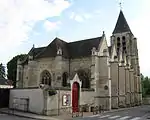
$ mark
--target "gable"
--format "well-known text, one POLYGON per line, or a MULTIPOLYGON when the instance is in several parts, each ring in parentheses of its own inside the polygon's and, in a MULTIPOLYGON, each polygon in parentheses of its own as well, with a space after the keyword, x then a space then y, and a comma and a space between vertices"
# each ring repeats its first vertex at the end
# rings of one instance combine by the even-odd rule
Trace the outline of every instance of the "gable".
POLYGON ((56 38, 46 47, 45 48, 42 52, 37 55, 36 58, 52 57, 56 57, 57 53, 57 51, 60 47, 63 51, 63 57, 68 57, 69 56, 67 48, 67 43, 64 41, 58 38, 56 38))
POLYGON ((108 57, 109 54, 108 47, 105 35, 103 35, 102 39, 99 45, 98 55, 101 56, 105 56, 104 53, 104 51, 107 55, 108 57))

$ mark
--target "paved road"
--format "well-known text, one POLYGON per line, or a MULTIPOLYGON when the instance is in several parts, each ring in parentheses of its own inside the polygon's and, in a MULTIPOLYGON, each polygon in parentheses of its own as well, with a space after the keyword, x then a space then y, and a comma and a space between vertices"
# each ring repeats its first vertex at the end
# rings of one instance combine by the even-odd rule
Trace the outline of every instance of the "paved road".
POLYGON ((129 109, 131 110, 117 111, 119 112, 106 113, 98 115, 93 115, 95 116, 86 117, 79 120, 149 120, 147 119, 149 114, 150 117, 150 106, 140 106, 142 107, 135 108, 129 109))
POLYGON ((9 115, 5 114, 0 114, 0 120, 32 120, 34 119, 25 118, 14 116, 9 115))

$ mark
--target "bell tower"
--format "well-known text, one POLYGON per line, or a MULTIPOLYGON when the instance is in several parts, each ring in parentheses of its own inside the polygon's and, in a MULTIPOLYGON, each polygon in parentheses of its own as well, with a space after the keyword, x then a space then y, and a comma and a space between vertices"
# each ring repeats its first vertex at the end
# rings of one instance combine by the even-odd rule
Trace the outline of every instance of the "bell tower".
POLYGON ((119 57, 120 50, 122 51, 122 55, 126 54, 126 56, 130 56, 132 53, 132 43, 134 36, 132 33, 130 28, 126 20, 122 11, 121 9, 119 15, 119 16, 115 27, 112 34, 111 39, 111 45, 115 44, 116 49, 118 57, 119 57))
POLYGON ((112 34, 111 39, 111 46, 115 46, 117 54, 117 57, 120 62, 121 59, 119 58, 123 58, 121 62, 123 64, 126 59, 126 64, 125 66, 133 70, 133 73, 134 75, 131 81, 134 81, 134 85, 130 88, 134 88, 133 94, 136 94, 136 101, 134 102, 138 102, 138 100, 141 104, 141 91, 140 74, 139 59, 138 55, 137 40, 134 36, 127 22, 122 10, 120 10, 119 17, 118 16, 117 22, 112 34))

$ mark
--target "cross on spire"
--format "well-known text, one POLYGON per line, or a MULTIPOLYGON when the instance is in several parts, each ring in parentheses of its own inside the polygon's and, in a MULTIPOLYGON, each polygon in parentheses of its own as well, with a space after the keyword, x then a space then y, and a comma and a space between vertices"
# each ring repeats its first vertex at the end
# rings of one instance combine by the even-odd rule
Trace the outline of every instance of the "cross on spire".
POLYGON ((122 10, 122 2, 119 3, 120 7, 120 10, 122 10))

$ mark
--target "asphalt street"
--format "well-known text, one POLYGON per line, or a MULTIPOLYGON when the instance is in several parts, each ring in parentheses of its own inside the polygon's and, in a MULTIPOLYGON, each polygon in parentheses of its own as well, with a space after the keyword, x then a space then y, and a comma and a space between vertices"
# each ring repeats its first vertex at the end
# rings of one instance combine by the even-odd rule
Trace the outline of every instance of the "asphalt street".
POLYGON ((0 114, 0 120, 34 120, 32 119, 26 118, 14 116, 9 115, 5 114, 0 114))
POLYGON ((107 113, 95 115, 83 118, 81 119, 80 117, 80 120, 149 120, 147 119, 149 115, 150 117, 150 106, 142 106, 140 107, 134 108, 127 110, 120 111, 116 112, 107 113))
MULTIPOLYGON (((146 106, 137 107, 133 108, 120 111, 112 112, 105 113, 91 116, 83 118, 76 118, 76 120, 149 120, 146 118, 150 118, 150 106, 148 106, 144 105, 146 106)), ((5 114, 0 114, 0 120, 34 120, 32 119, 26 118, 14 116, 5 114)))

